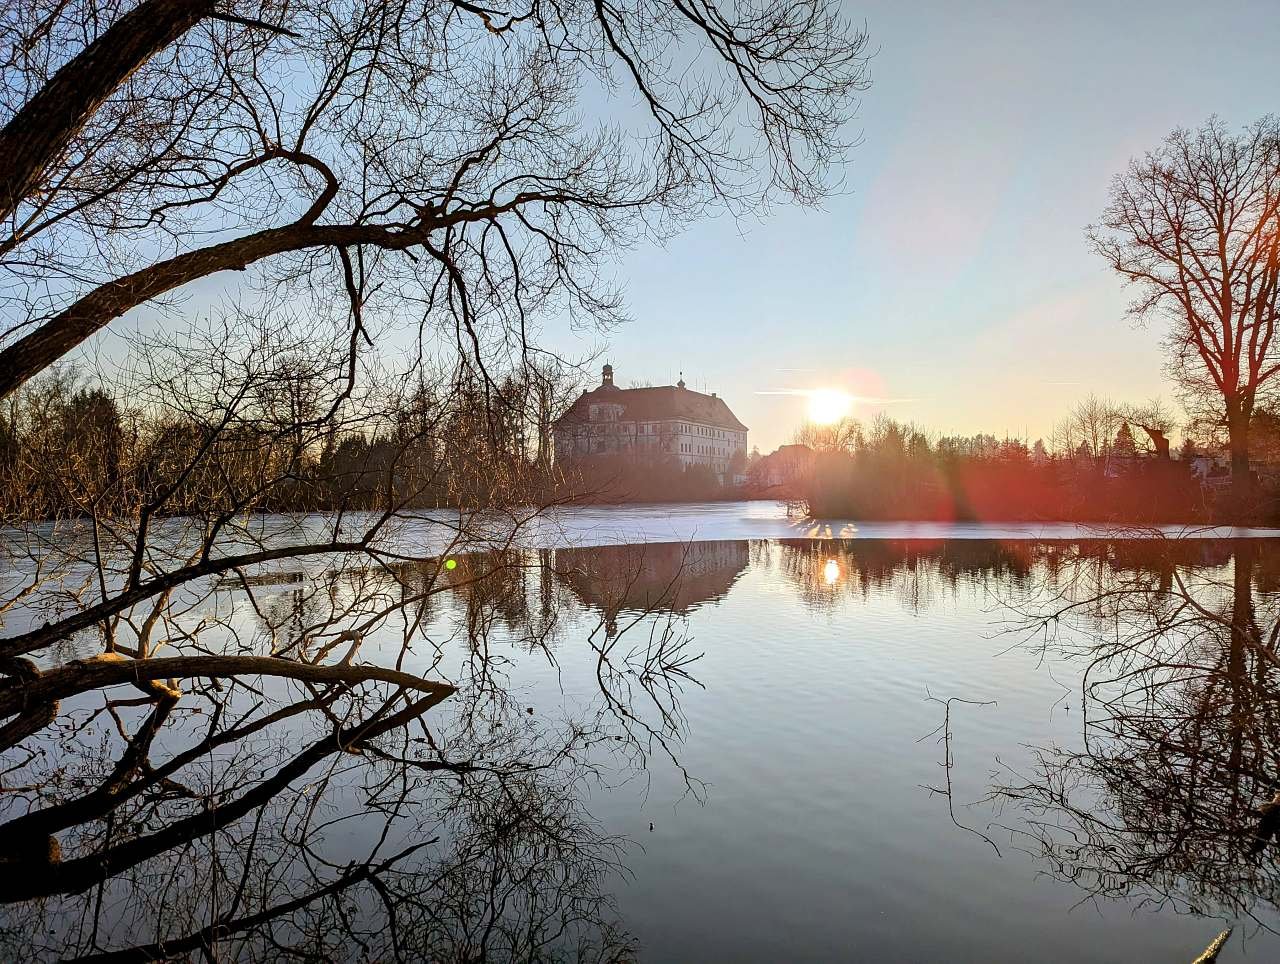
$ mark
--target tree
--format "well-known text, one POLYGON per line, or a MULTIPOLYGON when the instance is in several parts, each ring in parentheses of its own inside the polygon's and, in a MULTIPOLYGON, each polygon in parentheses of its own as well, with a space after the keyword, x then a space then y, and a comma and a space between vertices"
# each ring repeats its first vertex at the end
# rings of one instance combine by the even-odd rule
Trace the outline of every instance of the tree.
POLYGON ((1173 415, 1160 399, 1156 398, 1142 405, 1126 405, 1121 408, 1125 421, 1141 428, 1146 438, 1141 442, 1158 460, 1168 461, 1170 452, 1169 434, 1176 425, 1173 415))
POLYGON ((867 82, 866 37, 823 0, 771 0, 724 9, 703 1, 675 6, 650 0, 624 8, 608 3, 476 6, 463 0, 433 0, 424 7, 391 1, 218 6, 208 0, 142 0, 130 9, 104 0, 79 0, 50 9, 34 0, 19 0, 3 14, 4 43, 14 54, 0 59, 0 254, 7 342, 0 350, 0 398, 120 316, 220 271, 252 269, 278 297, 318 290, 350 300, 352 350, 376 333, 371 312, 403 310, 427 342, 438 332, 483 370, 486 335, 526 352, 529 318, 549 308, 574 320, 614 321, 623 316, 619 295, 602 280, 598 263, 640 236, 664 236, 717 205, 744 212, 777 197, 817 203, 846 147, 839 130, 867 82), (585 94, 603 88, 639 101, 641 113, 620 122, 585 94))
POLYGON ((1270 389, 1280 368, 1280 352, 1275 340, 1280 294, 1280 120, 1268 115, 1235 134, 1217 117, 1195 130, 1176 129, 1158 149, 1131 163, 1126 173, 1115 179, 1101 223, 1089 229, 1092 246, 1138 294, 1129 311, 1137 319, 1160 317, 1169 321, 1169 370, 1180 386, 1191 409, 1212 414, 1228 431, 1233 487, 1241 505, 1249 490, 1249 426, 1255 407, 1270 389))
MULTIPOLYGON (((6 447, 4 510, 6 583, 0 595, 0 753, 5 753, 0 858, 6 869, 0 944, 37 933, 51 958, 115 951, 139 959, 194 952, 251 957, 446 958, 452 926, 486 935, 479 957, 545 959, 544 942, 589 920, 606 861, 582 869, 554 856, 576 839, 570 802, 539 784, 555 768, 576 787, 568 746, 538 752, 522 708, 494 679, 485 628, 526 613, 532 558, 508 550, 548 498, 529 490, 525 469, 545 459, 563 368, 532 337, 543 322, 609 324, 625 315, 604 263, 631 242, 663 237, 715 209, 747 214, 774 200, 820 201, 845 150, 840 127, 866 84, 865 37, 824 0, 766 0, 720 8, 703 1, 477 6, 465 0, 263 3, 246 0, 15 0, 0 15, 0 389, 6 435, 40 443, 6 447), (414 811, 458 783, 460 826, 441 826, 437 837, 462 848, 438 889, 395 883, 378 827, 366 835, 375 852, 322 852, 343 800, 360 800, 355 816, 409 817, 421 846, 437 843, 414 811), (128 311, 161 316, 87 395, 56 364, 128 311), (164 300, 219 272, 237 272, 232 308, 176 326, 164 300), (428 607, 445 591, 463 597, 470 654, 456 674, 446 668, 428 607), (345 921, 348 888, 367 883, 358 903, 386 911, 374 945, 334 942, 305 913, 345 921), (97 908, 109 901, 147 926, 99 933, 97 908), (410 333, 394 342, 396 366, 377 353, 391 331, 410 333), (427 725, 423 715, 448 698, 457 711, 427 725), (404 923, 415 916, 427 927, 406 947, 404 923), (557 910, 556 878, 579 892, 557 910), (456 511, 423 516, 442 492, 456 511), (83 466, 93 485, 72 485, 83 466)), ((570 743, 651 751, 680 730, 674 618, 646 650, 592 643, 593 675, 609 693, 585 726, 566 720, 570 743)), ((547 622, 519 635, 536 648, 547 622)))
POLYGON ((865 443, 862 426, 856 419, 847 416, 831 424, 821 424, 810 422, 803 423, 794 434, 793 443, 806 446, 816 452, 836 452, 851 453, 863 447, 865 443))
MULTIPOLYGON (((206 0, 75 1, 54 5, 16 0, 0 19, 0 398, 21 399, 41 448, 19 455, 37 498, 6 505, 4 524, 29 522, 44 510, 91 519, 96 554, 64 561, 99 573, 36 629, 0 638, 0 670, 22 678, 29 657, 95 625, 112 653, 115 630, 185 585, 270 560, 334 552, 369 553, 394 518, 438 493, 442 463, 464 467, 454 492, 482 505, 525 500, 511 446, 527 447, 526 407, 512 390, 540 354, 528 335, 541 315, 603 324, 623 317, 601 263, 639 237, 661 237, 716 207, 745 213, 773 199, 820 201, 845 150, 840 128, 866 83, 866 36, 821 0, 775 0, 723 10, 702 2, 485 7, 449 0, 414 6, 394 2, 214 5, 206 0), (152 345, 134 338, 113 394, 157 415, 133 449, 129 471, 119 471, 114 432, 85 458, 119 504, 69 485, 74 467, 54 456, 63 390, 47 392, 33 380, 128 310, 151 309, 192 282, 226 271, 251 272, 230 319, 199 319, 185 335, 166 320, 152 345), (245 520, 254 512, 299 505, 300 494, 320 482, 342 511, 374 510, 355 533, 322 527, 300 533, 288 549, 267 545, 245 520), (456 387, 460 396, 404 426, 396 421, 436 357, 443 356, 435 398, 456 387), (388 372, 375 356, 378 335, 406 322, 418 336, 409 371, 388 372), (586 92, 627 87, 641 111, 619 123, 586 92), (153 552, 159 520, 190 516, 190 542, 153 552), (250 552, 222 552, 233 530, 250 552), (327 454, 329 478, 316 479, 316 462, 327 454)), ((50 568, 35 567, 30 582, 8 587, 0 607, 37 593, 50 568)), ((537 409, 543 460, 555 391, 537 409)), ((110 424, 105 406, 88 399, 89 424, 110 424)))
POLYGON ((1024 441, 1014 439, 1005 439, 1000 445, 998 452, 998 458, 1003 462, 1025 463, 1030 459, 1031 453, 1024 441))
POLYGON ((1251 453, 1255 458, 1271 464, 1280 463, 1280 417, 1271 407, 1263 408, 1259 407, 1254 413, 1250 431, 1250 443, 1251 453))
POLYGON ((1135 442, 1128 423, 1124 421, 1117 433, 1111 451, 1112 458, 1121 459, 1132 459, 1136 457, 1137 453, 1135 442))
POLYGON ((1056 425, 1054 431, 1054 445, 1058 452, 1078 452, 1083 445, 1092 456, 1105 460, 1109 456, 1111 445, 1123 419, 1120 406, 1110 399, 1091 394, 1076 404, 1066 418, 1056 425))

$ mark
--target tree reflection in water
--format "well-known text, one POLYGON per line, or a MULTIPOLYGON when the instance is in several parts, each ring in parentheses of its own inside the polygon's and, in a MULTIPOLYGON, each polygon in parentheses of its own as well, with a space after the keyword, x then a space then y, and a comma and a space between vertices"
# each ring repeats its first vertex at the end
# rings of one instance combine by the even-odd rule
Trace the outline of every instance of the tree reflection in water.
POLYGON ((1053 875, 1081 887, 1086 899, 1123 898, 1131 905, 1258 919, 1260 908, 1276 909, 1280 891, 1280 554, 1271 541, 1119 538, 1065 542, 786 542, 753 546, 757 560, 773 562, 813 609, 830 609, 849 596, 889 593, 910 611, 922 611, 963 590, 985 596, 1001 629, 1019 634, 1038 655, 1067 661, 1081 672, 1081 690, 1072 709, 1083 708, 1079 749, 1033 747, 1030 772, 1019 772, 1002 762, 988 799, 1002 828, 1053 875), (827 578, 832 561, 841 577, 827 578))
POLYGON ((1004 825, 1055 874, 1081 887, 1087 898, 1125 896, 1135 904, 1258 919, 1259 908, 1274 908, 1280 895, 1272 801, 1280 787, 1280 600, 1274 594, 1276 552, 1259 542, 1187 543, 1156 541, 1144 547, 1150 557, 1143 567, 1114 566, 1106 556, 1067 547, 1057 558, 1055 582, 1012 602, 1016 625, 1035 647, 1071 658, 1083 666, 1081 749, 1038 748, 1029 773, 1004 768, 991 799, 1004 808, 1004 825))
POLYGON ((440 960, 628 960, 635 944, 616 921, 608 882, 622 872, 625 843, 602 832, 580 803, 584 781, 642 763, 657 748, 678 762, 681 687, 691 679, 681 616, 729 564, 733 578, 746 564, 746 548, 714 557, 667 548, 656 567, 629 549, 591 554, 505 551, 459 558, 449 571, 437 560, 339 567, 321 575, 267 574, 211 585, 203 600, 166 610, 119 645, 152 650, 145 679, 132 662, 107 656, 27 666, 28 686, 0 689, 4 822, 0 824, 0 954, 6 959, 149 960, 158 958, 440 960), (555 641, 562 612, 581 608, 599 615, 588 641, 597 698, 562 720, 543 719, 521 704, 507 679, 505 649, 513 646, 558 660, 555 641))
POLYGON ((1244 914, 1277 898, 1273 817, 1261 812, 1280 789, 1280 728, 1276 711, 1279 555, 1257 543, 1104 540, 1070 543, 803 541, 632 546, 459 555, 449 570, 441 559, 343 562, 324 572, 263 572, 209 585, 205 595, 116 626, 116 644, 150 652, 144 679, 133 661, 73 656, 103 648, 91 638, 30 665, 32 685, 0 687, 4 755, 0 847, 0 957, 145 961, 158 958, 397 960, 631 960, 639 950, 618 919, 611 891, 626 867, 628 843, 603 831, 584 806, 584 786, 643 775, 654 755, 681 765, 684 690, 698 685, 686 621, 698 607, 723 599, 750 565, 784 582, 817 612, 833 611, 843 599, 886 593, 914 613, 972 591, 1009 613, 1032 645, 1084 666, 1082 738, 1078 749, 1040 748, 1024 773, 1005 769, 991 796, 1006 830, 1053 873, 1098 896, 1244 914), (561 686, 568 662, 584 666, 591 693, 531 712, 515 657, 535 657, 561 686))
POLYGON ((850 599, 864 600, 872 594, 891 593, 905 609, 921 613, 963 587, 980 591, 985 587, 1020 586, 1030 580, 1037 564, 1043 559, 1043 546, 1023 541, 969 540, 795 540, 753 543, 753 560, 757 565, 774 567, 810 608, 831 611, 850 599))

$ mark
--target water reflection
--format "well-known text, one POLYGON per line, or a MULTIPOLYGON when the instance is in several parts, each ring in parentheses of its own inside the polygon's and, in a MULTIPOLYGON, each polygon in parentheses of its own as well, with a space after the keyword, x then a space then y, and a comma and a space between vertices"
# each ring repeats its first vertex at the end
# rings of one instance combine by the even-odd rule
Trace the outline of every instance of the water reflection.
POLYGON ((623 613, 640 613, 661 610, 668 613, 686 614, 704 604, 717 601, 727 594, 749 563, 749 548, 746 542, 712 541, 697 543, 676 543, 590 548, 561 549, 554 553, 554 568, 557 575, 582 604, 603 614, 609 635, 616 633, 618 616, 623 613))
POLYGON ((1036 746, 1030 771, 1004 766, 988 797, 1009 837, 1038 858, 1047 871, 1081 889, 1088 899, 1124 899, 1132 906, 1242 918, 1273 929, 1280 886, 1280 553, 1267 541, 1157 540, 1047 543, 780 543, 760 551, 780 554, 777 564, 811 607, 830 610, 849 596, 886 591, 915 613, 927 610, 963 587, 984 594, 996 625, 1022 635, 1037 654, 1080 668, 1080 689, 1061 698, 1067 709, 1078 708, 1079 746, 1036 746))
MULTIPOLYGON (((700 773, 686 770, 685 747, 711 737, 731 746, 742 726, 738 706, 751 682, 805 659, 792 638, 771 636, 754 649, 774 659, 734 675, 743 639, 715 637, 717 608, 737 601, 761 622, 783 596, 822 614, 855 616, 876 595, 917 614, 971 595, 1001 624, 1012 620, 1044 657, 1078 667, 1084 682, 1070 697, 1080 737, 1067 746, 1040 745, 1026 764, 1004 769, 989 795, 1002 829, 1046 870, 1095 899, 1266 917, 1276 900, 1280 777, 1280 555, 1267 544, 1212 541, 898 542, 791 540, 506 551, 457 557, 454 569, 430 558, 229 580, 147 624, 143 617, 116 627, 120 646, 151 654, 164 671, 140 679, 125 659, 90 658, 32 671, 39 687, 0 686, 3 789, 0 799, 0 954, 5 959, 143 960, 172 957, 422 960, 629 960, 644 952, 621 919, 613 892, 636 849, 597 821, 592 794, 663 767, 700 791, 700 773), (690 728, 685 701, 701 685, 726 709, 718 734, 690 728), (566 676, 589 685, 562 700, 532 702, 528 680, 538 672, 563 689, 566 676), (704 676, 690 638, 695 622, 703 645, 722 647, 719 676, 704 676)), ((784 755, 840 751, 852 742, 885 743, 890 760, 928 729, 834 736, 791 730, 789 692, 808 702, 853 651, 814 647, 821 661, 802 665, 806 687, 769 686, 770 720, 784 755)), ((848 781, 835 808, 839 827, 877 804, 857 795, 874 781, 848 781)), ((877 832, 893 837, 904 802, 894 799, 877 832)), ((763 764, 751 780, 766 785, 779 773, 763 764)))
POLYGON ((581 789, 606 766, 615 774, 673 735, 677 688, 668 678, 682 673, 681 638, 673 632, 650 635, 619 655, 600 647, 597 699, 571 716, 543 719, 517 697, 495 645, 550 648, 559 612, 549 558, 494 552, 445 571, 437 560, 335 569, 304 580, 254 578, 213 586, 201 605, 166 610, 152 623, 124 621, 116 632, 120 651, 152 656, 143 663, 112 653, 40 668, 29 663, 24 686, 0 686, 0 749, 5 750, 0 836, 0 955, 5 959, 149 960, 162 958, 436 960, 622 960, 633 956, 633 942, 616 920, 607 883, 621 871, 625 842, 602 831, 582 804, 581 789))
MULTIPOLYGON (((1194 539, 1116 539, 1039 542, 1020 540, 795 540, 761 541, 750 544, 754 563, 777 571, 814 609, 831 609, 850 597, 864 599, 876 592, 891 592, 908 608, 922 613, 962 588, 1003 594, 1038 587, 1054 590, 1079 579, 1087 567, 1097 576, 1108 573, 1150 575, 1165 589, 1171 588, 1178 567, 1211 568, 1230 565, 1234 545, 1228 540, 1194 539)), ((1252 542, 1258 555, 1251 574, 1260 592, 1280 589, 1280 550, 1265 542, 1252 542)))
POLYGON ((1036 646, 1067 652, 1085 667, 1081 691, 1085 712, 1080 749, 1039 747, 1030 773, 1005 773, 992 798, 1005 806, 1014 836, 1043 860, 1049 871, 1081 888, 1090 897, 1126 896, 1137 905, 1167 906, 1186 913, 1214 911, 1275 926, 1259 909, 1275 907, 1280 890, 1275 839, 1280 813, 1275 805, 1280 785, 1280 602, 1275 595, 1274 554, 1249 541, 1215 547, 1214 560, 1231 564, 1207 569, 1170 564, 1151 573, 1094 570, 1085 565, 1052 596, 1018 601, 1024 628, 1031 630, 1036 646), (1083 631, 1079 636, 1056 631, 1068 623, 1083 631))
POLYGON ((824 582, 828 585, 832 585, 837 582, 840 576, 840 570, 839 563, 834 559, 828 559, 824 567, 823 574, 824 582))

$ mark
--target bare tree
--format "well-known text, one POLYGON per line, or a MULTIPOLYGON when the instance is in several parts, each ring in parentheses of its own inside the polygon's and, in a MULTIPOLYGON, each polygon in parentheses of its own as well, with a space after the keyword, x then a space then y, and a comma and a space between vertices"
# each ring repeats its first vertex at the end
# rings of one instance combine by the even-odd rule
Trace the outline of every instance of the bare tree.
MULTIPOLYGON (((341 337, 323 346, 309 325, 310 356, 332 362, 308 372, 303 409, 258 391, 281 365, 300 377, 286 332, 273 329, 271 343, 238 353, 208 334, 192 351, 154 345, 130 388, 145 413, 138 441, 124 448, 122 468, 103 485, 70 490, 63 517, 5 530, 0 671, 0 869, 0 944, 10 956, 144 960, 204 951, 236 957, 341 958, 345 955, 391 960, 547 959, 628 959, 631 940, 612 923, 606 880, 617 871, 621 842, 598 831, 576 793, 599 766, 633 766, 655 751, 674 757, 683 731, 679 700, 692 663, 680 616, 683 555, 623 613, 594 600, 624 596, 647 569, 638 558, 615 573, 594 574, 581 608, 602 610, 585 625, 600 696, 553 725, 531 715, 504 678, 511 644, 554 662, 563 609, 576 618, 583 578, 557 570, 553 554, 520 550, 513 544, 537 509, 422 514, 412 509, 417 492, 433 483, 449 445, 418 451, 415 430, 438 428, 452 413, 421 419, 374 448, 388 453, 392 472, 379 475, 373 509, 319 453, 337 423, 339 452, 350 438, 396 426, 382 388, 346 396, 341 337), (255 513, 301 483, 332 487, 338 501, 326 515, 255 513)), ((88 395, 66 377, 38 397, 51 410, 88 395)), ((516 481, 505 458, 483 473, 506 497, 516 481)), ((66 463, 40 458, 51 481, 66 463)))
POLYGON ((1280 309, 1280 120, 1269 115, 1234 134, 1221 119, 1213 118, 1197 130, 1175 130, 1158 149, 1131 163, 1127 172, 1115 179, 1101 223, 1088 232, 1095 250, 1139 293, 1130 310, 1136 318, 1162 317, 1169 321, 1169 370, 1182 388, 1193 415, 1208 412, 1228 430, 1234 489, 1243 498, 1249 490, 1249 423, 1256 404, 1280 372, 1280 353, 1275 338, 1280 309))
MULTIPOLYGON (((17 0, 0 11, 0 392, 5 401, 0 743, 6 777, 0 848, 12 909, 2 933, 15 945, 38 912, 68 925, 46 951, 148 958, 238 941, 244 956, 332 957, 319 920, 346 919, 355 886, 393 922, 355 930, 369 959, 530 958, 597 908, 608 863, 584 851, 572 799, 532 777, 554 765, 572 786, 572 750, 597 742, 641 753, 674 745, 686 664, 676 621, 654 629, 649 645, 622 646, 603 621, 592 638, 604 703, 588 727, 569 720, 559 747, 539 744, 488 656, 487 627, 529 615, 520 534, 555 499, 528 483, 564 387, 561 367, 535 344, 540 318, 608 325, 624 315, 603 263, 637 239, 663 237, 714 208, 747 213, 777 198, 813 204, 827 193, 845 148, 841 130, 866 82, 865 37, 824 0, 676 4, 531 3, 502 8, 454 0, 362 3, 177 0, 17 0), (347 819, 333 794, 362 794, 365 810, 402 822, 443 774, 480 781, 454 808, 474 819, 449 825, 462 855, 435 888, 388 884, 407 852, 378 844, 348 863, 322 845, 328 828, 347 819), (162 321, 96 382, 53 369, 116 319, 140 310, 162 321), (228 309, 177 324, 172 299, 219 272, 245 272, 228 309), (463 669, 446 675, 432 615, 446 589, 465 601, 463 669), (391 364, 386 348, 394 331, 408 331, 408 362, 391 364), (577 877, 587 883, 560 903, 551 884, 577 877), (129 910, 108 935, 101 908, 129 910), (479 914, 495 900, 531 914, 479 914), (416 912, 424 928, 410 936, 401 907, 416 912), (261 619, 262 634, 243 634, 246 611, 261 619)), ((626 943, 609 934, 592 945, 616 960, 626 943)))
POLYGON ((424 334, 442 331, 483 370, 485 334, 526 348, 529 318, 543 310, 605 322, 622 317, 618 294, 600 278, 599 262, 642 235, 662 236, 717 204, 748 210, 776 196, 814 203, 825 194, 845 146, 839 129, 866 83, 865 37, 822 0, 778 0, 741 6, 589 3, 479 7, 461 0, 439 0, 422 7, 397 2, 216 5, 197 0, 84 0, 52 8, 27 0, 7 6, 1 28, 4 130, 0 134, 0 268, 6 276, 5 345, 0 350, 0 397, 125 313, 160 300, 198 279, 227 270, 270 272, 270 287, 325 288, 351 301, 353 344, 371 336, 373 312, 413 302, 424 334), (638 116, 617 113, 619 91, 643 105, 638 116))
MULTIPOLYGON (((57 723, 31 732, 7 752, 0 803, 0 944, 10 957, 145 961, 199 952, 248 958, 424 960, 631 960, 634 944, 614 921, 607 881, 620 871, 625 842, 601 832, 579 799, 580 786, 606 762, 623 765, 657 747, 670 754, 680 735, 679 691, 690 661, 669 594, 649 595, 606 640, 602 612, 583 656, 596 666, 600 696, 562 721, 534 719, 507 685, 495 646, 517 645, 553 662, 563 614, 577 618, 575 596, 556 585, 571 576, 542 566, 543 554, 507 550, 469 555, 447 575, 433 559, 362 570, 343 563, 292 579, 288 572, 259 572, 206 585, 203 595, 164 609, 156 623, 156 643, 199 655, 132 660, 102 656, 65 663, 23 690, 4 688, 0 713, 26 720, 55 698, 57 723), (400 663, 410 652, 452 681, 432 685, 411 673, 364 664, 400 663)), ((612 579, 592 592, 613 595, 612 579)))
POLYGON ((806 421, 795 432, 792 440, 794 444, 804 445, 817 452, 833 452, 852 453, 862 447, 865 441, 863 427, 858 420, 846 416, 831 424, 822 424, 806 421))
POLYGON ((1170 456, 1170 447, 1169 434, 1177 424, 1172 413, 1160 398, 1155 398, 1144 404, 1123 406, 1123 415, 1126 420, 1142 429, 1149 443, 1150 449, 1158 459, 1167 460, 1170 456))
POLYGON ((1080 451, 1082 446, 1092 457, 1105 463, 1109 456, 1116 434, 1124 421, 1123 408, 1110 399, 1091 394, 1076 404, 1067 417, 1055 426, 1053 440, 1055 450, 1061 454, 1072 454, 1080 451))

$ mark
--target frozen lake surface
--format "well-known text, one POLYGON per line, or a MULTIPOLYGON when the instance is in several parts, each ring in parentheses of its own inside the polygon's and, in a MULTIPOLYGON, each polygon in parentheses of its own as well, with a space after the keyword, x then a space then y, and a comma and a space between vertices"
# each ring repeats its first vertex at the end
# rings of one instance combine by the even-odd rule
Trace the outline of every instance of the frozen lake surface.
MULTIPOLYGON (((669 542, 764 539, 799 539, 957 540, 964 539, 1029 540, 1061 540, 1115 536, 1120 530, 1115 526, 1044 522, 870 522, 845 519, 813 519, 789 513, 785 503, 770 501, 745 501, 611 506, 575 506, 554 510, 532 524, 525 538, 530 548, 669 542)), ((1280 529, 1212 526, 1167 525, 1124 529, 1125 538, 1280 538, 1280 529)))

